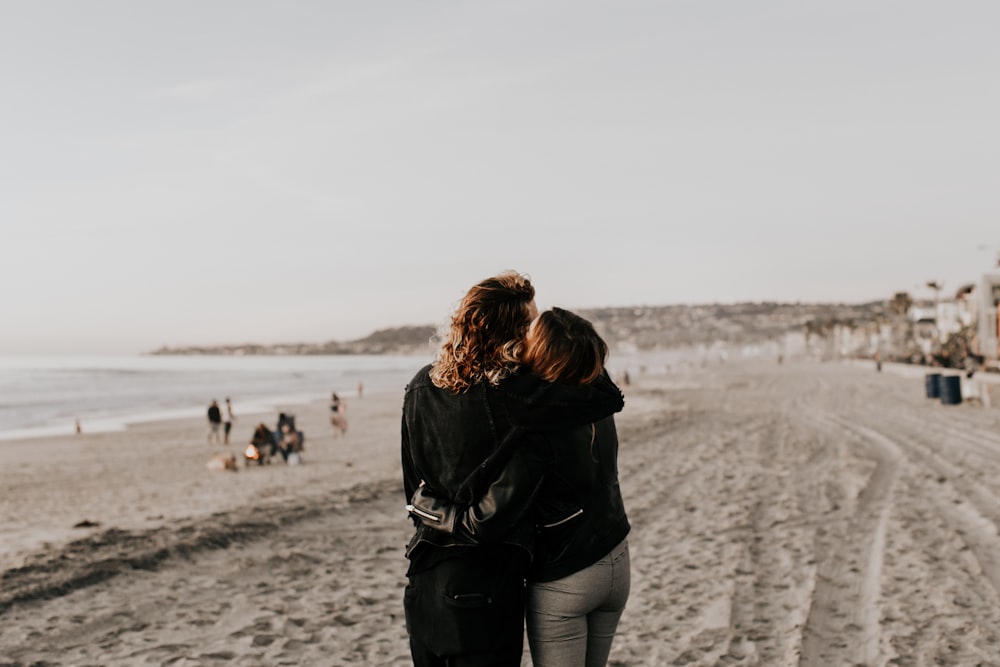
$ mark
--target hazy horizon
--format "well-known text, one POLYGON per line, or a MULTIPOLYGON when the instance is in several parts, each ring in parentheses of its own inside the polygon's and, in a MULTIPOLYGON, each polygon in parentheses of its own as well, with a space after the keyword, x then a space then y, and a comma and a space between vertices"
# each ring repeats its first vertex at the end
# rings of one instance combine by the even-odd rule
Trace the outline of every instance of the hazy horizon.
POLYGON ((855 303, 888 299, 899 290, 926 297, 930 279, 952 292, 994 267, 1000 246, 1000 203, 992 192, 1000 174, 1000 42, 994 38, 1000 7, 992 3, 879 0, 806 5, 773 0, 725 5, 673 2, 522 2, 482 5, 439 3, 104 1, 82 2, 5 3, 0 22, 0 150, 0 216, 7 258, 2 264, 0 354, 133 353, 169 346, 352 340, 386 327, 441 323, 470 284, 508 268, 531 275, 541 308, 756 302, 855 303))
MULTIPOLYGON (((822 306, 863 305, 871 303, 889 303, 891 296, 886 298, 859 302, 827 301, 806 302, 762 300, 735 302, 674 303, 654 304, 650 303, 638 304, 620 304, 616 306, 595 306, 577 309, 581 312, 594 309, 613 308, 631 309, 669 307, 703 307, 774 303, 778 305, 797 306, 822 306)), ((345 343, 364 338, 380 330, 388 330, 410 326, 429 326, 440 327, 447 323, 447 316, 440 322, 414 322, 380 327, 350 339, 325 338, 313 340, 282 340, 265 342, 252 340, 236 341, 226 341, 210 345, 195 342, 181 345, 167 345, 166 348, 175 349, 184 349, 202 347, 238 347, 242 345, 277 345, 320 344, 330 342, 345 343)), ((935 299, 932 295, 921 296, 911 294, 916 304, 931 305, 935 299)), ((946 293, 940 296, 942 302, 951 296, 946 293)), ((143 352, 151 352, 156 350, 147 350, 143 352)))

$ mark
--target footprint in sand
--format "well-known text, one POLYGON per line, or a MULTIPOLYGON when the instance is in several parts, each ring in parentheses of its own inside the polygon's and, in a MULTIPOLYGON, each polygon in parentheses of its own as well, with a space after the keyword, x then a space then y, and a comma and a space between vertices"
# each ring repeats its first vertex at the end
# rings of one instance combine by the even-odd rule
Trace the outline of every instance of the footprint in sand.
POLYGON ((275 635, 264 634, 260 635, 255 635, 252 641, 252 646, 268 646, 275 642, 279 638, 275 635))
POLYGON ((308 642, 298 639, 288 639, 282 647, 282 651, 289 652, 293 654, 300 652, 308 646, 308 642))
POLYGON ((199 660, 230 661, 237 657, 235 653, 228 651, 222 651, 200 655, 199 660))

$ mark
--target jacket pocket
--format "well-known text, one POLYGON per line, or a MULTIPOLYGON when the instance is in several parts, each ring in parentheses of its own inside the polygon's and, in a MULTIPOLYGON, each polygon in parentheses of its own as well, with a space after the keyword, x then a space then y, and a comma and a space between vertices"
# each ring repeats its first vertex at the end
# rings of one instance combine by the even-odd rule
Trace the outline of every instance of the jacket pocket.
POLYGON ((559 526, 568 522, 580 516, 584 513, 582 508, 554 522, 542 524, 541 528, 545 529, 549 528, 553 528, 559 526))

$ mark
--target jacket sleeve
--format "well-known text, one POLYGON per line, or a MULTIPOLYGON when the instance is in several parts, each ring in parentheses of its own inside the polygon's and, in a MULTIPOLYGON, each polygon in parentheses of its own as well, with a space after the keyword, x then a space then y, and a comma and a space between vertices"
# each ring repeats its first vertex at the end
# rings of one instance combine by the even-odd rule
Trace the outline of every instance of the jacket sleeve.
POLYGON ((404 415, 401 421, 401 461, 404 492, 406 498, 410 498, 415 493, 420 480, 419 474, 413 461, 410 446, 406 421, 404 415))
POLYGON ((492 482, 477 502, 471 505, 454 504, 433 496, 422 484, 412 496, 409 510, 412 516, 428 527, 452 534, 466 542, 477 544, 493 543, 500 540, 526 517, 552 462, 551 448, 543 437, 528 437, 526 442, 515 451, 496 480, 492 482))
POLYGON ((546 382, 531 374, 518 374, 507 379, 501 384, 500 389, 512 422, 523 429, 546 432, 563 430, 594 422, 621 411, 624 406, 624 396, 606 371, 589 385, 574 385, 546 382))

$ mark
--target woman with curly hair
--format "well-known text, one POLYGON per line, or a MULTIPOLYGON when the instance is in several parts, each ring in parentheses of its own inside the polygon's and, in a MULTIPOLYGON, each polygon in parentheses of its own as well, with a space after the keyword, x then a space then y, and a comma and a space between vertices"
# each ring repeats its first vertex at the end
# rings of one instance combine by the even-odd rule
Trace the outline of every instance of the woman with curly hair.
MULTIPOLYGON (((418 372, 405 389, 402 420, 402 472, 407 502, 419 488, 451 504, 469 506, 489 489, 498 471, 504 468, 525 430, 562 430, 588 424, 621 410, 622 395, 606 375, 589 385, 562 385, 518 372, 525 335, 537 311, 530 279, 512 271, 478 282, 467 293, 453 315, 435 361, 418 372)), ((488 544, 476 544, 451 532, 433 529, 414 517, 415 532, 406 550, 409 564, 403 604, 414 666, 463 667, 520 666, 524 632, 525 586, 534 544, 534 517, 527 512, 506 512, 489 524, 497 537, 488 544)))

